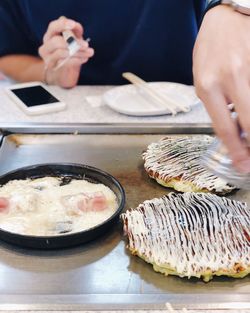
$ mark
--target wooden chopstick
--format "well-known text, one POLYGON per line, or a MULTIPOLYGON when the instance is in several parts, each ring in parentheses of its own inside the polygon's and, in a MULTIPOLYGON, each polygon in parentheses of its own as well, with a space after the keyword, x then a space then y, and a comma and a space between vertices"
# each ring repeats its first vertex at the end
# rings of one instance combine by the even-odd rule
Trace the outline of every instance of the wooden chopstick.
POLYGON ((129 72, 126 72, 122 74, 122 76, 133 84, 137 86, 143 90, 143 91, 149 95, 158 103, 162 106, 166 108, 174 115, 178 112, 177 111, 178 107, 180 110, 184 112, 188 112, 190 109, 184 105, 181 104, 168 97, 168 96, 164 94, 164 95, 159 92, 146 83, 148 82, 143 80, 139 77, 134 74, 129 72))

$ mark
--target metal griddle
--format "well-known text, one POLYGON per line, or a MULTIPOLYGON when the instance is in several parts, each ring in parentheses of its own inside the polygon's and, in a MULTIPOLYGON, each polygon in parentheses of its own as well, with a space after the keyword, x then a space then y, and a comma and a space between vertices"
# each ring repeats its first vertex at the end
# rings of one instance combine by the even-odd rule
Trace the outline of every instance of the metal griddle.
MULTIPOLYGON (((0 309, 20 309, 32 310, 53 309, 61 310, 136 309, 165 309, 165 303, 170 302, 176 309, 184 307, 191 309, 201 309, 250 308, 250 276, 243 279, 217 278, 208 283, 195 279, 183 279, 171 276, 166 277, 153 271, 152 266, 146 263, 137 257, 130 255, 126 249, 126 240, 123 236, 121 223, 117 223, 115 227, 102 237, 96 240, 74 248, 62 250, 44 251, 23 249, 0 242, 0 309)), ((73 162, 86 164, 97 167, 109 173, 118 179, 125 189, 127 200, 125 209, 129 207, 135 207, 144 200, 161 196, 170 191, 160 186, 153 180, 149 179, 143 168, 141 154, 148 144, 161 138, 167 134, 174 136, 187 133, 192 134, 211 133, 211 127, 204 125, 200 127, 153 125, 109 125, 20 125, 7 125, 1 125, 3 137, 0 152, 0 175, 9 171, 23 166, 48 162, 73 162)), ((237 191, 231 198, 242 200, 250 203, 250 193, 245 191, 237 191)))

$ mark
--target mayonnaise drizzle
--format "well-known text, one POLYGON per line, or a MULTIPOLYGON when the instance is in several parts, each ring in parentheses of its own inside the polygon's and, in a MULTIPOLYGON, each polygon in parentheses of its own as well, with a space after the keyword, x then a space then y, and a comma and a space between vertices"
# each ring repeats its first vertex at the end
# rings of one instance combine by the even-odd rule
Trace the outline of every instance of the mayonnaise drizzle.
POLYGON ((227 193, 234 189, 234 187, 229 185, 222 179, 217 177, 205 169, 201 164, 200 159, 214 139, 210 136, 198 135, 197 136, 181 137, 177 138, 169 137, 164 138, 157 142, 153 143, 148 146, 147 151, 143 153, 143 158, 145 162, 144 166, 150 177, 162 180, 167 183, 168 182, 175 178, 183 182, 191 183, 200 189, 198 190, 203 192, 203 189, 213 192, 220 193, 227 193))
POLYGON ((143 202, 135 209, 129 209, 121 216, 124 223, 124 231, 128 235, 129 243, 129 249, 153 264, 175 270, 181 276, 185 276, 189 277, 194 276, 199 277, 207 271, 214 272, 222 270, 236 272, 235 265, 240 264, 241 267, 245 269, 250 266, 250 211, 247 204, 210 194, 204 193, 190 193, 178 194, 172 193, 161 198, 157 198, 143 202))

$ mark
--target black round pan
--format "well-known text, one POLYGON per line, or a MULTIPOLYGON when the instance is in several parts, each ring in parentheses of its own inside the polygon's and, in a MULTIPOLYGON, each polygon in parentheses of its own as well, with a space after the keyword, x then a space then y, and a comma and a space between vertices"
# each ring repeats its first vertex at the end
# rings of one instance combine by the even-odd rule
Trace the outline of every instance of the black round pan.
POLYGON ((115 213, 111 217, 101 224, 81 232, 71 233, 55 236, 31 236, 14 233, 0 229, 0 239, 12 244, 15 244, 23 247, 41 249, 51 249, 64 248, 84 243, 93 239, 101 235, 111 227, 117 220, 125 204, 125 193, 120 183, 111 175, 99 169, 86 165, 62 163, 64 164, 43 164, 26 167, 24 167, 0 176, 0 185, 4 185, 11 180, 31 178, 39 178, 47 176, 59 177, 63 177, 63 183, 66 184, 72 179, 85 179, 94 183, 101 183, 109 187, 116 195, 118 203, 118 207, 115 213))

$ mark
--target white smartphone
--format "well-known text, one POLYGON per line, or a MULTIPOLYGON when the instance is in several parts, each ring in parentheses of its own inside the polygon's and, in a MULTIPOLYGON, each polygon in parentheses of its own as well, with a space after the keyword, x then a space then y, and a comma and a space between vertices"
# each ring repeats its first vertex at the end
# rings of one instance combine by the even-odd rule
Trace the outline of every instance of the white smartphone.
POLYGON ((39 82, 33 82, 29 83, 23 83, 9 86, 4 89, 10 97, 26 114, 31 115, 37 115, 55 112, 61 111, 66 108, 66 104, 57 99, 51 92, 46 89, 45 85, 39 82))

